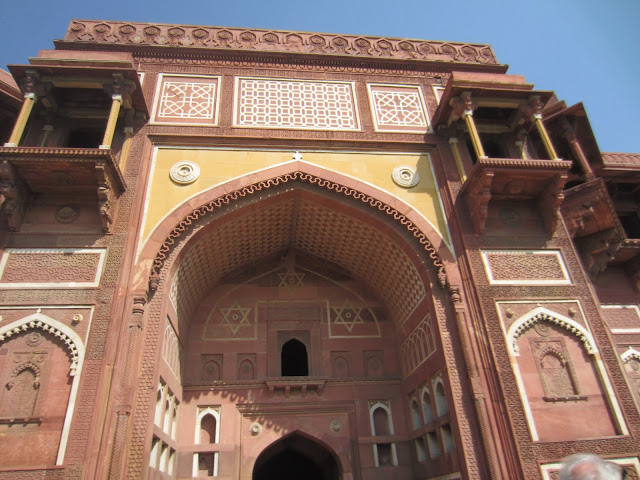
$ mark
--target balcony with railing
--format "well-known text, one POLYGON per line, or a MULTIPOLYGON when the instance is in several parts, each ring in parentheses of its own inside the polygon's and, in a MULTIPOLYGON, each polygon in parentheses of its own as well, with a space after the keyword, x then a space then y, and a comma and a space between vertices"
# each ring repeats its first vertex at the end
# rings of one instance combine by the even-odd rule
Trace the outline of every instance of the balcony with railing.
POLYGON ((459 73, 454 71, 448 82, 434 118, 434 125, 448 136, 454 158, 463 183, 459 196, 466 204, 476 234, 483 235, 491 201, 507 200, 532 202, 537 205, 547 233, 551 234, 556 229, 558 209, 563 199, 563 190, 572 162, 559 159, 542 121, 542 110, 552 97, 552 92, 534 91, 532 85, 526 83, 523 77, 512 75, 459 73), (468 156, 471 162, 464 162, 460 143, 469 145, 468 156))

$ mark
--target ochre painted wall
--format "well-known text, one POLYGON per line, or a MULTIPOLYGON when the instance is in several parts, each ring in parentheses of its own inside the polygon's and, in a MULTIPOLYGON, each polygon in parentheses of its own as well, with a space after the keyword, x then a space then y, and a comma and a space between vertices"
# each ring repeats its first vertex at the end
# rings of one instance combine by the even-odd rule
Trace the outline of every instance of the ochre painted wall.
MULTIPOLYGON (((246 175, 277 165, 292 161, 295 150, 266 150, 159 148, 155 152, 151 182, 145 205, 145 217, 142 230, 143 244, 160 222, 176 207, 196 195, 235 178, 246 175), (183 160, 195 162, 201 169, 199 179, 188 185, 181 185, 172 181, 169 174, 172 166, 183 160)), ((302 160, 368 183, 400 199, 424 216, 442 237, 447 245, 451 244, 431 165, 429 154, 371 153, 324 151, 301 151, 302 160), (415 168, 421 179, 415 187, 405 188, 396 185, 392 179, 392 172, 395 166, 405 165, 415 168)))

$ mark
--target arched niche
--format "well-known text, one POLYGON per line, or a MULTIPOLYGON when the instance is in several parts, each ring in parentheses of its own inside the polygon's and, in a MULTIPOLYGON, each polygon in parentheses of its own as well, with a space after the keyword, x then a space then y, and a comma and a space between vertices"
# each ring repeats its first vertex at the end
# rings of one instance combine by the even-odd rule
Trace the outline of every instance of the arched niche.
MULTIPOLYGON (((56 320, 38 312, 0 327, 0 344, 13 338, 31 331, 48 333, 57 339, 66 351, 70 361, 68 375, 71 385, 68 399, 64 399, 67 405, 62 426, 55 464, 59 465, 63 464, 71 425, 73 417, 73 411, 77 395, 84 362, 85 348, 83 341, 72 328, 56 320)), ((31 369, 35 375, 32 381, 36 382, 37 369, 31 369)))
POLYGON ((543 307, 538 307, 516 319, 506 332, 507 349, 512 359, 512 367, 521 397, 531 436, 534 441, 574 441, 587 438, 628 434, 628 430, 593 336, 584 324, 543 307), (595 419, 584 423, 584 418, 595 419))

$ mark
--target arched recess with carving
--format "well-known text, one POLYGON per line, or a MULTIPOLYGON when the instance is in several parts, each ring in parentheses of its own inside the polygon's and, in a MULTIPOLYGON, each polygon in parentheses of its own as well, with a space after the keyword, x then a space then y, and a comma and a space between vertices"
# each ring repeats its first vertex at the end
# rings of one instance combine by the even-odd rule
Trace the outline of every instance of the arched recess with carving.
POLYGON ((534 441, 568 441, 601 436, 626 435, 628 431, 617 400, 592 335, 586 326, 573 319, 569 318, 543 307, 537 307, 514 321, 505 334, 508 352, 513 359, 512 366, 521 397, 531 436, 534 441), (584 418, 598 419, 592 422, 583 422, 584 418))
POLYGON ((520 355, 517 343, 519 337, 536 324, 543 321, 555 324, 573 334, 583 342, 585 349, 590 355, 598 352, 595 342, 591 334, 585 327, 574 320, 542 307, 539 307, 522 316, 511 325, 507 333, 507 342, 510 354, 516 356, 520 355))
MULTIPOLYGON (((294 250, 342 267, 370 288, 387 310, 399 336, 411 331, 430 314, 438 350, 444 340, 441 331, 452 327, 452 311, 447 290, 442 287, 460 277, 453 257, 440 237, 421 214, 376 188, 303 162, 278 166, 257 175, 234 180, 232 185, 212 188, 178 207, 153 233, 138 257, 139 278, 148 278, 153 293, 147 309, 148 315, 143 358, 157 358, 158 317, 166 318, 170 308, 180 310, 170 314, 179 336, 185 335, 205 293, 211 291, 224 276, 276 253, 294 250), (337 227, 360 230, 357 235, 338 232, 337 227), (206 252, 215 252, 215 258, 208 261, 206 252), (330 242, 341 240, 340 249, 330 242), (243 236, 234 236, 233 231, 243 232, 243 236), (298 215, 293 222, 291 215, 298 215)), ((220 308, 222 320, 237 319, 238 323, 228 329, 243 328, 241 322, 254 316, 254 310, 247 314, 247 306, 231 303, 220 308)), ((462 404, 471 398, 463 392, 468 387, 465 382, 446 382, 457 391, 448 394, 457 401, 455 412, 463 412, 462 404)), ((473 449, 475 430, 472 419, 463 415, 459 420, 460 431, 470 439, 461 443, 473 449)), ((149 450, 151 442, 135 443, 149 433, 142 430, 133 435, 130 455, 144 454, 141 449, 149 450)), ((463 371, 462 354, 451 346, 452 356, 442 360, 456 367, 445 371, 463 371)), ((141 398, 133 414, 146 417, 153 406, 153 398, 141 398)), ((384 361, 396 355, 380 356, 373 350, 369 356, 384 361)), ((311 359, 317 350, 312 341, 308 346, 311 359)), ((416 369, 411 375, 420 376, 430 372, 416 369)), ((133 429, 146 423, 133 420, 133 429)), ((385 376, 383 368, 373 376, 385 376)), ((321 387, 317 384, 309 387, 315 392, 321 387)), ((360 308, 349 304, 345 309, 360 308)), ((228 373, 237 369, 224 367, 228 373)), ((476 455, 469 450, 467 457, 476 455)))
POLYGON ((61 434, 56 461, 56 465, 63 465, 71 425, 73 417, 73 411, 78 391, 85 353, 85 349, 83 341, 72 328, 56 320, 38 312, 0 327, 0 343, 31 330, 40 330, 48 333, 57 338, 64 344, 71 361, 70 369, 68 375, 72 378, 72 382, 61 434))

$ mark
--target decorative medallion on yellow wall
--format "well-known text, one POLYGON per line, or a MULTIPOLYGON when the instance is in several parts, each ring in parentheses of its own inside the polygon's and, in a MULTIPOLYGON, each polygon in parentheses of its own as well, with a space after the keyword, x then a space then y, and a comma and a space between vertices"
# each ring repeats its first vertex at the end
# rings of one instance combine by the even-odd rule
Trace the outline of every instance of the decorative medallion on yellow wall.
POLYGON ((392 178, 396 184, 402 187, 409 188, 413 187, 417 185, 420 179, 419 175, 415 169, 409 166, 403 165, 394 168, 392 172, 392 178))
POLYGON ((196 163, 189 161, 182 161, 173 165, 170 171, 170 177, 175 183, 186 185, 194 182, 199 177, 200 173, 200 167, 196 163))

